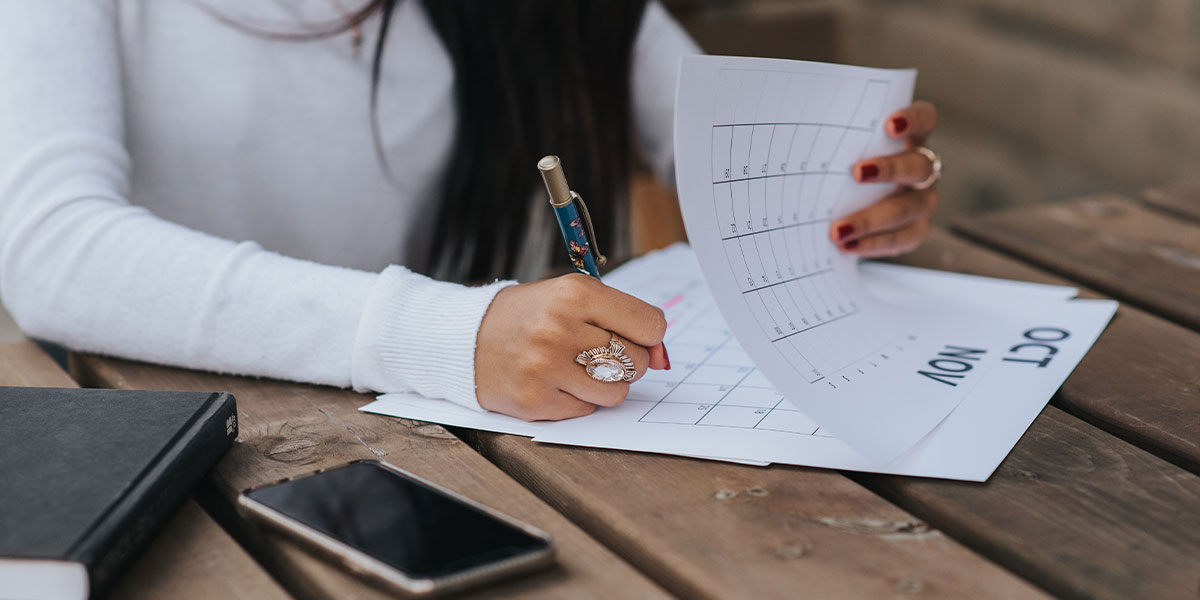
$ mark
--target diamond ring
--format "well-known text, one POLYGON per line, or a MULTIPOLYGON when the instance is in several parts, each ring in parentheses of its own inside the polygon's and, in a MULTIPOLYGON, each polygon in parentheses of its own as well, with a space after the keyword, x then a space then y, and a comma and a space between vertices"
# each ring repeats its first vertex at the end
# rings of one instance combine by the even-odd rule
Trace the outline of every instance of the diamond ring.
POLYGON ((604 382, 614 382, 623 380, 630 383, 638 374, 631 358, 624 354, 625 346, 613 335, 608 345, 596 347, 580 353, 574 360, 579 364, 584 366, 589 376, 596 380, 604 382))

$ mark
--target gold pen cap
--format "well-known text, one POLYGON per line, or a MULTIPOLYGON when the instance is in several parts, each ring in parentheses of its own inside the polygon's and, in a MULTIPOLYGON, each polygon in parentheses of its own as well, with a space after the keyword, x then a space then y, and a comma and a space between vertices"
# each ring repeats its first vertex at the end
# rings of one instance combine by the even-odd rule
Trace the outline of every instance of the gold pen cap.
POLYGON ((572 201, 572 194, 565 177, 560 160, 556 155, 547 155, 538 161, 538 168, 542 176, 549 195, 551 205, 557 208, 565 206, 572 201))

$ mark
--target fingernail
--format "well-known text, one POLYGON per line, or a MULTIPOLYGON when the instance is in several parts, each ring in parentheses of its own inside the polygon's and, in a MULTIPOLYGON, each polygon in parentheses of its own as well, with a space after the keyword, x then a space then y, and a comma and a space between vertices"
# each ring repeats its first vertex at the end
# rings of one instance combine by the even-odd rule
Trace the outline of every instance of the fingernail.
POLYGON ((855 250, 860 244, 859 240, 852 240, 847 242, 842 246, 846 250, 855 250))
POLYGON ((666 363, 665 370, 670 370, 671 368, 670 361, 666 346, 665 347, 665 343, 662 347, 663 347, 663 355, 666 363))
POLYGON ((854 230, 854 226, 850 224, 842 224, 837 227, 836 231, 837 241, 843 240, 853 234, 854 230))
POLYGON ((879 169, 877 165, 869 163, 860 167, 860 181, 870 181, 879 176, 879 169))
POLYGON ((894 129, 895 134, 900 134, 907 130, 909 123, 907 118, 903 116, 897 116, 892 119, 893 131, 894 129))

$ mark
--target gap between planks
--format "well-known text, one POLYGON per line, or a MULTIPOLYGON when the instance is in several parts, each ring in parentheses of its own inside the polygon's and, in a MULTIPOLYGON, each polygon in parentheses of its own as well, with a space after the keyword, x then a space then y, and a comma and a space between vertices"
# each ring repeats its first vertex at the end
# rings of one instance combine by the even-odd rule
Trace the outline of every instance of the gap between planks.
POLYGON ((602 598, 606 597, 663 598, 667 593, 439 426, 386 418, 356 410, 368 398, 345 390, 284 382, 225 376, 80 355, 74 362, 81 378, 101 384, 120 382, 123 387, 158 389, 224 389, 237 396, 241 437, 209 477, 210 491, 203 496, 226 525, 288 590, 300 597, 387 597, 386 593, 372 587, 277 536, 263 534, 235 512, 234 502, 240 490, 362 458, 381 458, 545 530, 555 537, 559 552, 558 566, 547 571, 506 581, 460 597, 565 598, 602 598))

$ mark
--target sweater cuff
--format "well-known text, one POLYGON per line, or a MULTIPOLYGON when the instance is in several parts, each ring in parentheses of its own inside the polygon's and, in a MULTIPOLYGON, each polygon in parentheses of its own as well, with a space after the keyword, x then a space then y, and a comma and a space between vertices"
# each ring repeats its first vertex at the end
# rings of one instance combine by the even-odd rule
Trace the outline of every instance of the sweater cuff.
POLYGON ((516 281, 500 281, 478 288, 433 280, 398 266, 390 266, 382 272, 372 291, 358 329, 351 368, 351 381, 356 391, 395 392, 413 391, 429 398, 444 398, 462 406, 482 411, 476 397, 474 359, 478 330, 485 314, 496 294, 516 281))

